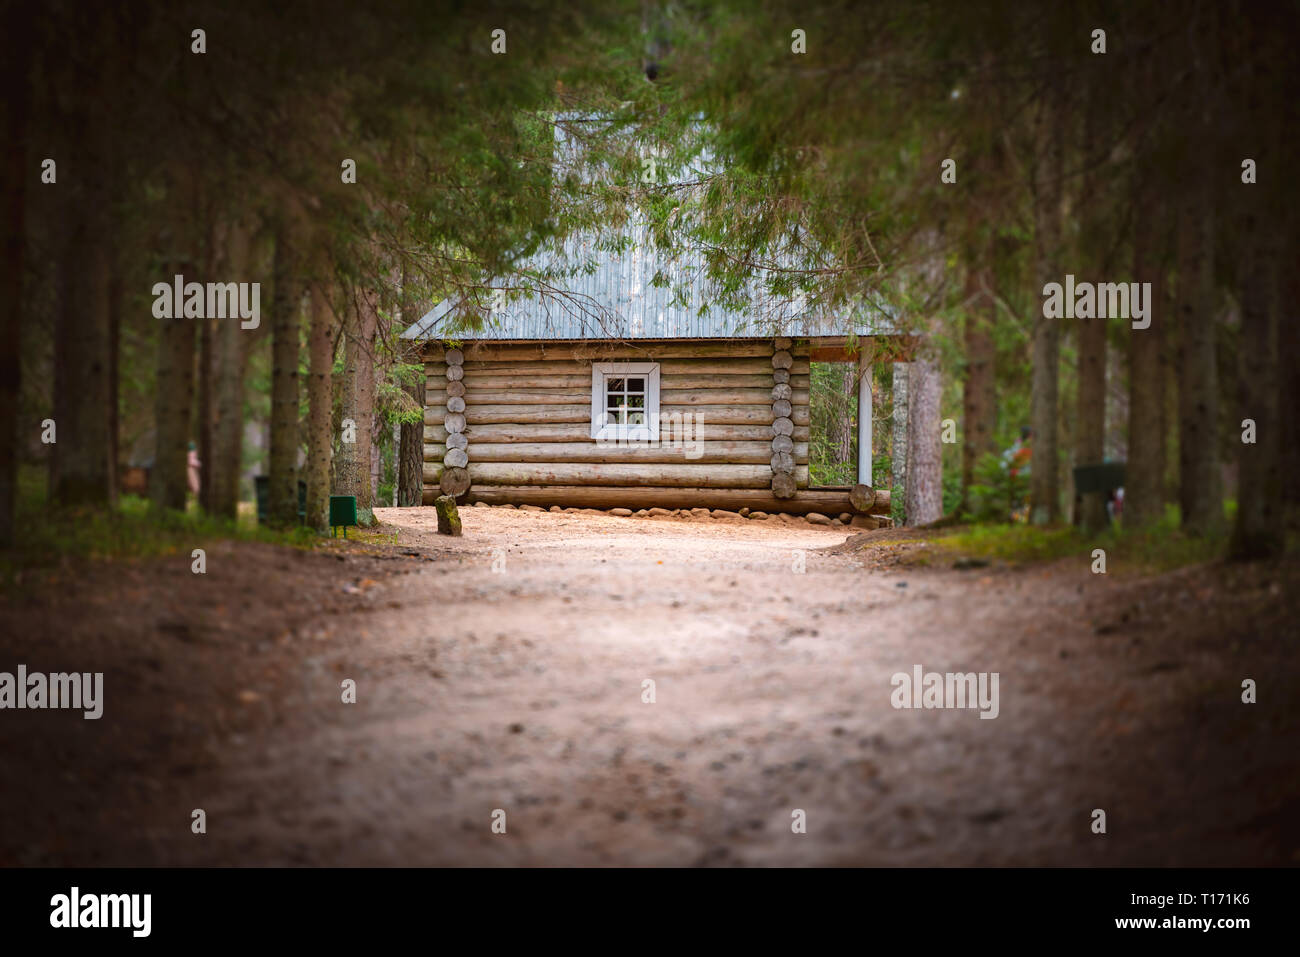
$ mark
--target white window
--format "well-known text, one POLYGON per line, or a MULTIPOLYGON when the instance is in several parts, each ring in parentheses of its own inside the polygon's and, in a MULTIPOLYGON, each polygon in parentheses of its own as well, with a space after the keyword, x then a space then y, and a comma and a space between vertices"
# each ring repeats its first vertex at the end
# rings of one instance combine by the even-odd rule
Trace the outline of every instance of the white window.
POLYGON ((592 363, 592 426, 591 435, 593 439, 617 441, 657 441, 659 437, 659 399, 660 367, 658 363, 592 363))

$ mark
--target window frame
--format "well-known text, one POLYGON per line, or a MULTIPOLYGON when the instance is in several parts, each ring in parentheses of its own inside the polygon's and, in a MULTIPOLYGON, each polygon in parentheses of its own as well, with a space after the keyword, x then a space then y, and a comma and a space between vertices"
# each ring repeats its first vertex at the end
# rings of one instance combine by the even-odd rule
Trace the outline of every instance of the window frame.
POLYGON ((591 438, 596 440, 626 442, 639 441, 658 441, 660 432, 660 364, 656 362, 592 362, 591 438), (645 425, 631 425, 606 424, 605 419, 607 404, 607 379, 625 377, 644 377, 646 381, 645 396, 645 425))

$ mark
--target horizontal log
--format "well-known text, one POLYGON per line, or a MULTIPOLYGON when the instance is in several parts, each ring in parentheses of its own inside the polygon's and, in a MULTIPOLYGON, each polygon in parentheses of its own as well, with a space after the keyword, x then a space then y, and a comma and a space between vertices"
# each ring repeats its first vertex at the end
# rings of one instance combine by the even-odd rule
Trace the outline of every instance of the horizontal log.
POLYGON ((769 489, 754 489, 682 487, 515 486, 489 486, 474 482, 464 500, 471 503, 532 505, 606 509, 620 507, 636 509, 656 507, 669 508, 715 508, 733 510, 747 507, 754 510, 800 514, 815 512, 834 516, 849 511, 847 490, 798 489, 793 499, 781 500, 774 497, 769 489))
POLYGON ((433 462, 423 462, 423 483, 426 485, 432 484, 436 487, 441 477, 444 466, 441 461, 433 462))
MULTIPOLYGON (((684 442, 679 446, 661 442, 652 447, 639 448, 632 445, 605 447, 594 441, 566 443, 484 443, 475 438, 469 450, 473 462, 528 463, 643 463, 760 464, 770 461, 772 453, 771 442, 749 441, 684 442)), ((805 442, 794 445, 794 453, 806 462, 809 445, 805 442)), ((426 459, 429 455, 428 450, 440 446, 426 446, 426 459)))
MULTIPOLYGON (((761 373, 729 375, 723 376, 716 374, 662 374, 660 384, 663 390, 730 388, 756 388, 769 390, 775 385, 771 372, 761 373)), ((791 377, 791 388, 808 390, 810 386, 810 375, 797 375, 791 377)))
MULTIPOLYGON (((694 414, 706 427, 710 425, 771 425, 773 419, 770 400, 760 405, 724 405, 686 406, 661 404, 661 415, 682 414, 694 414)), ((809 408, 805 405, 794 408, 791 417, 794 424, 807 426, 810 422, 809 408)))
MULTIPOLYGON (((724 387, 695 390, 661 390, 661 405, 688 406, 717 404, 736 405, 770 405, 772 401, 772 387, 770 383, 766 387, 743 389, 724 387)), ((807 405, 809 401, 809 390, 800 390, 793 393, 793 404, 807 405)))
POLYGON ((465 398, 467 403, 489 405, 574 405, 585 404, 589 407, 593 395, 589 383, 585 389, 571 389, 524 388, 495 391, 480 390, 471 385, 467 387, 465 398))
MULTIPOLYGON (((572 404, 590 403, 592 392, 589 380, 577 387, 530 385, 522 382, 517 385, 506 385, 493 391, 475 381, 467 381, 465 395, 467 402, 482 404, 572 404)), ((673 389, 661 386, 661 405, 687 406, 717 404, 770 404, 772 397, 772 384, 750 388, 731 388, 728 381, 715 388, 673 389)), ((439 405, 445 403, 448 393, 426 384, 426 405, 439 405)), ((797 404, 808 405, 810 392, 806 389, 793 391, 793 401, 797 404)))
MULTIPOLYGON (((760 374, 770 377, 773 371, 769 358, 734 357, 719 359, 660 359, 661 375, 753 375, 760 374)), ((806 360, 795 359, 790 370, 791 374, 810 375, 810 363, 806 360)))
POLYGON ((423 460, 426 462, 436 461, 441 462, 447 450, 447 446, 443 444, 429 443, 426 442, 423 446, 423 460))
MULTIPOLYGON (((465 434, 477 442, 493 443, 524 442, 560 443, 590 441, 590 424, 588 419, 580 423, 544 423, 530 424, 506 423, 469 425, 465 434)), ((770 442, 774 434, 770 424, 752 425, 724 425, 706 421, 696 427, 692 425, 690 436, 702 441, 759 441, 770 442)), ((441 423, 424 425, 424 438, 426 442, 445 443, 449 436, 441 423)), ((792 439, 796 442, 808 443, 811 429, 806 426, 795 426, 792 439)), ((660 434, 666 436, 669 430, 669 423, 664 423, 660 434)))
MULTIPOLYGON (((474 485, 542 485, 653 486, 729 488, 766 488, 771 483, 771 470, 767 465, 643 464, 513 463, 481 463, 472 460, 468 468, 474 485)), ((796 480, 801 487, 808 484, 808 467, 802 466, 796 468, 796 480)), ((471 453, 477 448, 471 444, 471 453)))
MULTIPOLYGON (((563 405, 477 405, 467 403, 467 409, 464 415, 468 424, 511 423, 515 424, 538 423, 590 423, 591 415, 589 406, 563 405)), ((446 414, 444 407, 427 407, 425 411, 425 425, 437 425, 442 424, 446 414)))
POLYGON ((492 391, 541 388, 548 389, 566 389, 574 390, 585 389, 590 393, 592 382, 591 372, 588 368, 586 373, 560 374, 551 375, 534 373, 514 375, 506 373, 490 373, 467 371, 463 380, 467 388, 471 390, 492 391))

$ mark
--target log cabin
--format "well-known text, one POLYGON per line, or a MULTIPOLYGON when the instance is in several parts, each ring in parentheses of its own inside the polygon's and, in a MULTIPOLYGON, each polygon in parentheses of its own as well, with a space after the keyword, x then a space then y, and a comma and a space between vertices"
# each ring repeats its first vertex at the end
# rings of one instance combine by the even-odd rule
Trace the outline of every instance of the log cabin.
POLYGON ((445 301, 402 334, 423 344, 425 375, 423 504, 449 493, 460 502, 594 508, 744 508, 769 512, 888 513, 888 490, 862 498, 862 488, 811 488, 809 466, 811 361, 855 362, 859 370, 858 485, 871 486, 872 425, 871 364, 876 355, 899 355, 899 342, 881 350, 879 334, 863 331, 835 335, 729 334, 725 321, 703 319, 687 309, 650 308, 655 322, 640 322, 649 304, 611 296, 617 328, 585 329, 571 318, 545 322, 541 303, 524 302, 485 331, 440 335, 440 322, 455 307, 445 301))
POLYGON ((421 344, 426 376, 422 500, 426 506, 445 493, 464 503, 606 508, 709 508, 806 514, 889 513, 889 491, 872 491, 872 361, 905 361, 916 342, 896 332, 894 317, 859 304, 845 316, 827 317, 769 295, 756 275, 744 310, 708 302, 703 256, 686 250, 664 251, 648 240, 644 223, 634 214, 621 229, 623 243, 578 236, 564 240, 541 269, 565 276, 534 293, 494 303, 489 313, 467 298, 442 300, 401 335, 421 344), (810 485, 810 365, 812 361, 854 362, 858 373, 858 485, 817 489, 810 485), (578 268, 552 270, 557 260, 578 268))

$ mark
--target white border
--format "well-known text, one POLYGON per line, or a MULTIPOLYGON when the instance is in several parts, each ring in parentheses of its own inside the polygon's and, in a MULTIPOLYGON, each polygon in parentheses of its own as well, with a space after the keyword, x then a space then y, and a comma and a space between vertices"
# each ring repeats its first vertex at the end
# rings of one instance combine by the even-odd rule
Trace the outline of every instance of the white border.
POLYGON ((660 429, 660 363, 642 363, 592 362, 591 438, 598 440, 625 442, 630 441, 658 441, 660 429), (605 378, 610 375, 627 376, 638 375, 646 377, 646 426, 608 425, 604 424, 605 406, 605 378))

